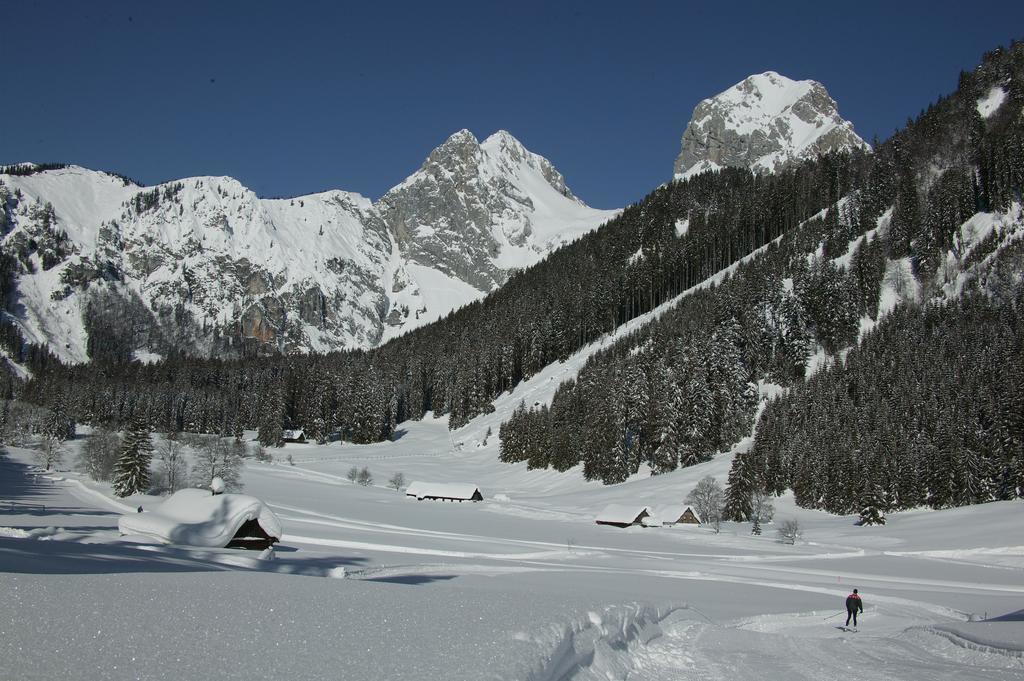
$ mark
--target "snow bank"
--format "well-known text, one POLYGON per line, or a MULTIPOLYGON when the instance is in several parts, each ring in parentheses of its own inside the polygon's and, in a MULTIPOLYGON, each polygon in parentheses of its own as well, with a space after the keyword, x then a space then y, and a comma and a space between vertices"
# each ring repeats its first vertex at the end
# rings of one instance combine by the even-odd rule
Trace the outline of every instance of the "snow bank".
POLYGON ((529 681, 555 681, 571 678, 619 679, 628 677, 632 669, 631 652, 662 635, 660 623, 679 608, 659 608, 643 605, 607 607, 602 612, 590 611, 569 624, 559 627, 554 625, 533 634, 522 633, 515 636, 517 640, 546 644, 551 647, 550 652, 543 655, 542 660, 525 678, 529 681))
POLYGON ((1024 660, 1024 621, 1012 621, 990 621, 940 625, 923 628, 928 632, 942 637, 954 645, 966 649, 1024 660))
POLYGON ((277 516, 260 500, 250 496, 237 494, 212 495, 209 490, 187 489, 177 492, 153 510, 141 513, 123 515, 118 524, 121 535, 139 535, 165 543, 209 547, 224 547, 232 540, 245 522, 256 520, 265 533, 275 540, 281 540, 282 528, 277 516))

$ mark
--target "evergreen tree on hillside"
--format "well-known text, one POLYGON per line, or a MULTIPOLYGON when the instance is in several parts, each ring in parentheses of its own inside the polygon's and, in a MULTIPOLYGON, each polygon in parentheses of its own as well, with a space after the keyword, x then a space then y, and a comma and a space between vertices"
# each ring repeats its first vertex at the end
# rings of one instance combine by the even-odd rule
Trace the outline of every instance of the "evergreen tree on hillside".
POLYGON ((138 493, 146 492, 150 484, 150 465, 153 455, 153 446, 151 441, 149 428, 140 417, 135 417, 123 439, 121 453, 115 466, 113 482, 113 490, 116 496, 125 497, 138 493))
POLYGON ((874 485, 863 497, 861 503, 861 508, 857 524, 862 526, 883 525, 887 522, 884 515, 884 509, 886 505, 883 492, 880 486, 874 485))
POLYGON ((749 453, 736 453, 728 478, 722 519, 740 522, 752 517, 752 500, 755 490, 755 484, 753 478, 753 472, 748 464, 749 453))
POLYGON ((284 445, 283 423, 284 419, 284 402, 283 389, 279 387, 272 391, 270 398, 263 406, 258 426, 258 439, 261 445, 268 447, 279 447, 284 445))
POLYGON ((651 466, 654 473, 663 473, 675 470, 679 464, 679 453, 684 442, 685 418, 687 411, 686 398, 681 386, 677 384, 675 380, 669 380, 666 385, 667 392, 657 396, 656 403, 662 411, 658 418, 661 435, 652 455, 651 466))

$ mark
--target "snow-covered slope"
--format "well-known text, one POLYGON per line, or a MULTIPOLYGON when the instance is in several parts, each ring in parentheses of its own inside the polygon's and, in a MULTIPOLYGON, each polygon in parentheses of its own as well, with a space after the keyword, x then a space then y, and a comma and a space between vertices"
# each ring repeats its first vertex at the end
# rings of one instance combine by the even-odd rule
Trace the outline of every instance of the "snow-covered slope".
POLYGON ((682 150, 675 163, 674 174, 677 179, 728 166, 748 167, 759 172, 773 172, 790 161, 810 158, 830 151, 868 146, 854 131, 852 124, 840 117, 836 103, 821 84, 812 80, 795 81, 771 71, 749 77, 725 91, 698 104, 682 137, 682 150))
POLYGON ((195 177, 144 188, 107 174, 73 166, 26 175, 0 175, 0 234, 4 248, 18 258, 20 272, 12 313, 28 341, 47 344, 66 361, 87 361, 106 333, 136 357, 149 358, 174 350, 213 356, 268 349, 299 352, 371 347, 443 316, 502 285, 512 269, 527 266, 614 216, 616 212, 591 209, 574 197, 550 162, 528 151, 506 131, 495 134, 481 145, 465 130, 434 151, 419 171, 389 192, 377 205, 356 193, 333 191, 290 199, 261 199, 231 177, 195 177))

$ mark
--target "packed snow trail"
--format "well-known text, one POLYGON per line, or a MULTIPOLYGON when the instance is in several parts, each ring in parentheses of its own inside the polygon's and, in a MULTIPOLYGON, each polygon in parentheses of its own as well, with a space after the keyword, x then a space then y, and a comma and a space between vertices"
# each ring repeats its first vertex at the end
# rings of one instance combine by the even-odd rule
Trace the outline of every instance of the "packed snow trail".
MULTIPOLYGON (((1019 680, 1024 672, 1024 662, 993 649, 987 652, 959 647, 935 633, 906 627, 912 621, 895 615, 889 617, 897 624, 883 623, 881 633, 871 633, 875 622, 864 623, 858 633, 843 633, 814 614, 765 617, 754 625, 724 626, 685 620, 663 626, 663 635, 646 646, 630 651, 628 678, 632 681, 661 681, 667 679, 705 681, 744 679, 784 679, 792 681, 853 678, 859 681, 906 680, 992 681, 1019 680)), ((603 670, 595 667, 575 676, 573 680, 604 679, 603 670)))

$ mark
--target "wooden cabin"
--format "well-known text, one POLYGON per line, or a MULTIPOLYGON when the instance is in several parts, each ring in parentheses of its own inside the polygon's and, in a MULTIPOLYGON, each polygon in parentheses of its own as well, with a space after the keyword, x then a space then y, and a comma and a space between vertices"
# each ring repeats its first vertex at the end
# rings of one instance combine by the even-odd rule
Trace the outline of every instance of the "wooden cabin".
POLYGON ((436 501, 462 502, 467 501, 472 502, 483 501, 483 496, 476 484, 466 483, 449 483, 413 482, 406 488, 406 496, 415 498, 419 501, 427 500, 436 501))
POLYGON ((226 546, 226 548, 238 548, 254 550, 262 550, 267 548, 278 542, 279 538, 268 533, 261 525, 258 518, 254 518, 244 522, 226 546))
POLYGON ((306 440, 303 429, 293 429, 291 430, 284 430, 282 438, 285 443, 305 443, 306 440))
POLYGON ((660 509, 658 515, 665 526, 672 526, 678 524, 700 525, 701 521, 695 512, 689 506, 677 505, 673 505, 660 509))
POLYGON ((595 523, 601 525, 609 525, 622 528, 642 524, 644 519, 652 516, 649 507, 628 505, 610 504, 596 517, 595 523))

